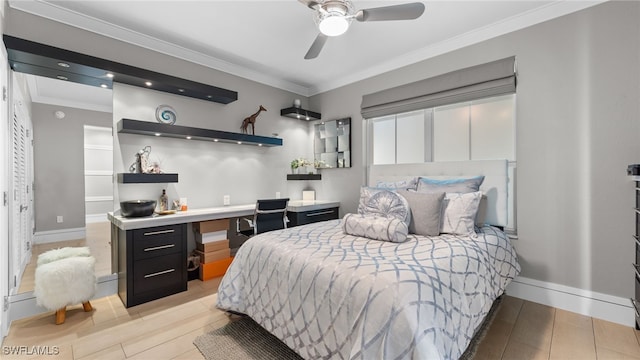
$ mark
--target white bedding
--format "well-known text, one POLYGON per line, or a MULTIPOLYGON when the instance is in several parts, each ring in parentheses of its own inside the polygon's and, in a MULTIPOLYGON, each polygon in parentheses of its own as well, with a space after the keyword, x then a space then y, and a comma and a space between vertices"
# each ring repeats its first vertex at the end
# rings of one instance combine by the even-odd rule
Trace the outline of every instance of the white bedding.
POLYGON ((412 235, 403 244, 379 241, 343 234, 339 220, 332 220, 254 236, 240 248, 219 287, 217 308, 247 314, 306 359, 326 358, 339 359, 456 359, 462 354, 496 298, 502 294, 506 286, 520 271, 515 252, 504 234, 495 228, 485 227, 479 230, 477 238, 446 235, 427 237, 412 235))

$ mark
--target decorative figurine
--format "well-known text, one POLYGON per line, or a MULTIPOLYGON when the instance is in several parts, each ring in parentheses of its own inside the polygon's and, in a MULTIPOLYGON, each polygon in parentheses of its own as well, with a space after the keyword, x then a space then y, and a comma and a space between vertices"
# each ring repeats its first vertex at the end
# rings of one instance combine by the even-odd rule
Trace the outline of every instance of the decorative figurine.
POLYGON ((135 155, 136 160, 129 168, 130 173, 148 174, 159 174, 163 173, 159 163, 157 162, 150 163, 149 159, 151 151, 151 146, 145 146, 144 148, 138 151, 135 155))
POLYGON ((241 126, 242 132, 243 133, 248 133, 247 129, 249 124, 251 124, 252 130, 252 134, 255 135, 255 122, 257 118, 261 111, 266 111, 268 110, 261 105, 258 111, 252 115, 244 119, 241 126))

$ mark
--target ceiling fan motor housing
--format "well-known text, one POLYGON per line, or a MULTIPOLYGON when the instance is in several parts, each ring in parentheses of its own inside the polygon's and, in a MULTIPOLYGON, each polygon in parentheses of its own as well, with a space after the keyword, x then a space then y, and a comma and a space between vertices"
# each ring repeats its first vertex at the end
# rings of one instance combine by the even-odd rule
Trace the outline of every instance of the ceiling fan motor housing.
POLYGON ((346 32, 353 18, 354 10, 351 1, 330 0, 318 5, 314 19, 320 30, 324 35, 331 36, 337 36, 346 32))

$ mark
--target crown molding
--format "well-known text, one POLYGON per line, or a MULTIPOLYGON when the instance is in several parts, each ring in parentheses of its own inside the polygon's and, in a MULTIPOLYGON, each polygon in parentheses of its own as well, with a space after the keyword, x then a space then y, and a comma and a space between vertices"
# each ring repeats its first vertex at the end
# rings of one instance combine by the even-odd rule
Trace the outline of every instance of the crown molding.
POLYGON ((12 8, 78 28, 165 54, 187 61, 291 92, 307 97, 319 94, 405 66, 515 31, 603 3, 610 0, 597 0, 581 1, 559 0, 517 15, 451 39, 422 48, 380 64, 338 79, 327 81, 308 87, 238 65, 171 43, 57 6, 51 3, 38 0, 9 0, 9 4, 12 8))

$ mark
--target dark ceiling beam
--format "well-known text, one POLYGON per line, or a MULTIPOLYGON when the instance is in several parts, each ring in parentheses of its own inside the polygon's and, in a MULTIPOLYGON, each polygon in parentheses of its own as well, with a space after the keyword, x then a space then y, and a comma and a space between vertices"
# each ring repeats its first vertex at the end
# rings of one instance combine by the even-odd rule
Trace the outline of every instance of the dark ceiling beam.
POLYGON ((112 83, 116 82, 203 100, 226 104, 236 101, 238 97, 237 92, 160 73, 67 50, 6 35, 2 36, 7 49, 10 65, 14 71, 81 83, 94 86, 112 88, 112 83), (107 76, 108 73, 113 74, 112 78, 107 76), (147 85, 148 81, 152 85, 147 85))

